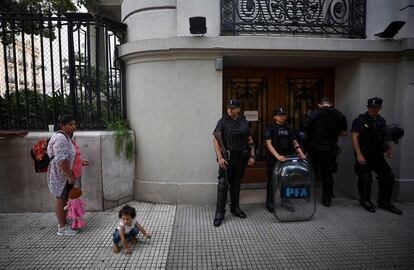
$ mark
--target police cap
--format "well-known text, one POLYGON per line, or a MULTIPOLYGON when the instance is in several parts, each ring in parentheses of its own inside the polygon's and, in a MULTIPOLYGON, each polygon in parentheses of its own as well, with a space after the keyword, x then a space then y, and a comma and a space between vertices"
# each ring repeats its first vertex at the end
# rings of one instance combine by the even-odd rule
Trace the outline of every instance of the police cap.
POLYGON ((369 98, 367 102, 367 106, 370 107, 378 107, 382 106, 383 100, 381 98, 377 97, 372 97, 374 98, 369 98))
POLYGON ((227 108, 240 108, 241 103, 240 100, 232 99, 230 100, 229 101, 227 105, 227 108))
POLYGON ((273 114, 274 116, 279 115, 285 115, 287 114, 285 110, 281 107, 277 108, 273 110, 273 114))

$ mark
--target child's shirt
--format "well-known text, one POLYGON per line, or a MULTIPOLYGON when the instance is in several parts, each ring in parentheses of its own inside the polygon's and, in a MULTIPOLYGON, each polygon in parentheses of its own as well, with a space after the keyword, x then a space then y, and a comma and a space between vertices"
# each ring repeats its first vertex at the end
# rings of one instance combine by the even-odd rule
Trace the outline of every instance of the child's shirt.
POLYGON ((80 150, 78 146, 74 140, 72 138, 72 142, 74 146, 75 150, 75 156, 73 164, 73 173, 76 178, 80 177, 82 173, 82 161, 80 153, 80 150))
POLYGON ((125 225, 121 218, 119 224, 117 228, 119 231, 121 227, 124 227, 125 231, 125 234, 127 234, 136 226, 137 222, 136 218, 132 219, 131 224, 130 226, 126 224, 125 225))

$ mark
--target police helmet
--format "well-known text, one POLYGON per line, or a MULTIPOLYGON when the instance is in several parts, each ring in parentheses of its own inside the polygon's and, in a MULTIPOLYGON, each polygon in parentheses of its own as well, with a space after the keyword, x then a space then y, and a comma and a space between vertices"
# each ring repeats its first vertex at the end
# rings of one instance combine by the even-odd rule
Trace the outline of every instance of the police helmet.
POLYGON ((391 124, 387 126, 385 130, 386 134, 385 135, 385 140, 388 141, 392 141, 397 144, 398 144, 399 140, 400 139, 402 138, 404 134, 404 130, 400 125, 396 124, 391 124))

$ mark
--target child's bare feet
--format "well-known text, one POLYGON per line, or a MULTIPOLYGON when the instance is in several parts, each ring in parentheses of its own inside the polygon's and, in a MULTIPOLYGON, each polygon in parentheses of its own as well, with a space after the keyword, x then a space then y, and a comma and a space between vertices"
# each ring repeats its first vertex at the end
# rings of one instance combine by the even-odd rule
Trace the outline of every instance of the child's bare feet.
POLYGON ((116 254, 118 254, 120 251, 118 247, 114 242, 112 246, 112 251, 116 254))
POLYGON ((131 237, 130 243, 134 245, 136 245, 138 242, 138 238, 137 240, 136 236, 132 236, 134 237, 131 237))

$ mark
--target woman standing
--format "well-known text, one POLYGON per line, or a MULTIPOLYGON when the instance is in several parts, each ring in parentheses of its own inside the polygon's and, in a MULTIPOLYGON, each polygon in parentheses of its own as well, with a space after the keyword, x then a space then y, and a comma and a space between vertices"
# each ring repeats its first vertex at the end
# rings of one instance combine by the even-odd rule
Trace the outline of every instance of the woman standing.
POLYGON ((55 211, 58 222, 58 235, 65 235, 70 236, 76 234, 76 231, 72 230, 68 225, 67 227, 66 216, 64 210, 68 197, 68 192, 73 186, 76 179, 72 171, 75 154, 75 149, 70 138, 73 134, 76 128, 76 124, 75 117, 71 115, 61 115, 58 120, 58 125, 59 131, 53 135, 48 144, 47 152, 51 160, 49 164, 47 176, 49 189, 52 195, 56 197, 55 204, 55 211))

